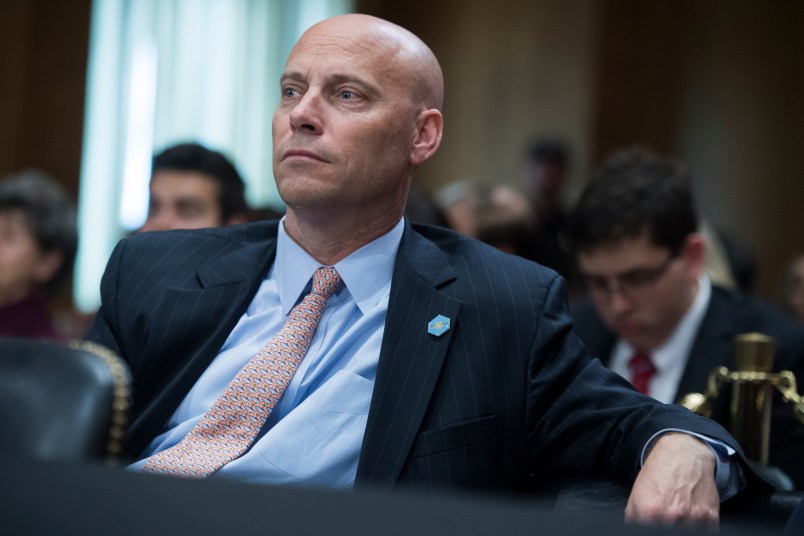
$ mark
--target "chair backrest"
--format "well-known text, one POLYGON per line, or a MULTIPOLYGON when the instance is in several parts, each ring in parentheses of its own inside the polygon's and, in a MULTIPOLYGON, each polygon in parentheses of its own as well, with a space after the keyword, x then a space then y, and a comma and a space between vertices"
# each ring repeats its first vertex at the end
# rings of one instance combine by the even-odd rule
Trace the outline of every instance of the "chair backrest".
POLYGON ((49 460, 115 460, 120 452, 125 431, 130 389, 130 376, 126 364, 110 350, 100 345, 83 341, 73 341, 68 344, 13 338, 0 338, 0 456, 49 460))

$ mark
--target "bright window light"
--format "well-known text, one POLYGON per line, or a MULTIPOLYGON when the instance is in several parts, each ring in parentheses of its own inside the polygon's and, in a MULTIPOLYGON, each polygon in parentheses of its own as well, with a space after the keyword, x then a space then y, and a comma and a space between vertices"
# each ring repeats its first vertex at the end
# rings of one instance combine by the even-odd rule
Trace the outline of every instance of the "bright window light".
POLYGON ((271 116, 279 95, 278 79, 291 46, 306 28, 322 19, 353 10, 351 0, 93 0, 79 207, 79 243, 74 294, 77 309, 88 313, 100 306, 99 281, 114 245, 125 234, 138 228, 146 218, 151 160, 154 152, 175 144, 194 140, 229 156, 245 179, 247 200, 254 207, 281 208, 271 169, 271 116))

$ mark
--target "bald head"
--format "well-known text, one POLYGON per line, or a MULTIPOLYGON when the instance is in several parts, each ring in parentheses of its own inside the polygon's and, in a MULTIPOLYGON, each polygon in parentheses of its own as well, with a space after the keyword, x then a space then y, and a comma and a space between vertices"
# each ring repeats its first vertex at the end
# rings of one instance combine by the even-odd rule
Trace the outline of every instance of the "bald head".
POLYGON ((431 50, 417 37, 401 27, 374 17, 353 14, 331 18, 311 27, 298 41, 291 52, 280 80, 281 98, 273 117, 274 175, 280 195, 286 204, 286 229, 298 243, 313 235, 326 235, 326 240, 348 236, 351 244, 340 253, 346 253, 388 231, 402 216, 414 171, 437 151, 442 137, 443 119, 440 111, 443 95, 443 80, 440 67, 431 50))
POLYGON ((376 54, 381 56, 387 70, 394 71, 394 78, 407 81, 410 91, 410 97, 416 108, 442 110, 444 83, 441 68, 431 49, 416 35, 402 27, 379 18, 362 14, 344 14, 327 19, 314 25, 305 32, 299 40, 291 53, 291 58, 298 49, 302 49, 322 39, 333 39, 344 47, 355 47, 363 49, 366 54, 376 54))

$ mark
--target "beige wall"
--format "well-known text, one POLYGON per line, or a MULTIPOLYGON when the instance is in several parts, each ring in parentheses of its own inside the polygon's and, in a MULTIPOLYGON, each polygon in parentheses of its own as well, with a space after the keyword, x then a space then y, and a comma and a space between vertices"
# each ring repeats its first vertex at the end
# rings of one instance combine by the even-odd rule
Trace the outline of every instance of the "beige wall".
POLYGON ((30 167, 37 167, 61 180, 73 194, 77 194, 80 171, 81 143, 83 129, 84 91, 88 45, 91 0, 3 0, 0 4, 0 130, 0 177, 30 167))
POLYGON ((685 40, 687 64, 680 120, 678 149, 696 175, 699 200, 705 213, 728 232, 751 246, 760 260, 759 293, 773 297, 782 270, 793 251, 804 252, 804 36, 804 2, 790 1, 753 2, 720 0, 707 9, 692 10, 689 15, 685 40))
POLYGON ((447 84, 445 141, 439 154, 420 171, 420 179, 430 191, 458 177, 515 183, 523 144, 537 134, 560 135, 574 147, 573 190, 583 185, 591 169, 613 148, 639 143, 686 160, 694 173, 700 207, 710 220, 756 252, 759 260, 758 293, 771 299, 781 270, 792 251, 804 251, 804 66, 804 2, 789 0, 757 2, 746 0, 548 0, 499 2, 410 0, 404 3, 376 1, 357 2, 361 11, 382 16, 406 26, 428 42, 442 62, 447 84))
POLYGON ((361 11, 382 16, 410 28, 427 42, 439 58, 445 75, 445 136, 440 152, 419 171, 419 180, 431 191, 456 179, 516 183, 521 180, 521 155, 527 142, 537 136, 556 136, 566 140, 574 148, 575 172, 586 168, 593 83, 593 52, 595 36, 595 3, 584 0, 521 0, 497 2, 451 0, 434 2, 415 1, 409 2, 358 2, 361 11))

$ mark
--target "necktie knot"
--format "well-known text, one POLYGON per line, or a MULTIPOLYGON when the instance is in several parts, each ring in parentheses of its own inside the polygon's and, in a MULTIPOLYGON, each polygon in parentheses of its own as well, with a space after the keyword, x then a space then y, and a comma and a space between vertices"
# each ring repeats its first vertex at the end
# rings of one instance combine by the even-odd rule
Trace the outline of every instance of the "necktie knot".
POLYGON ((341 278, 335 267, 321 267, 314 273, 311 293, 321 296, 327 300, 337 289, 341 282, 341 278))
POLYGON ((631 382, 637 390, 644 394, 648 394, 648 386, 649 382, 657 370, 651 360, 650 356, 645 352, 637 351, 629 361, 629 366, 632 376, 631 382))

